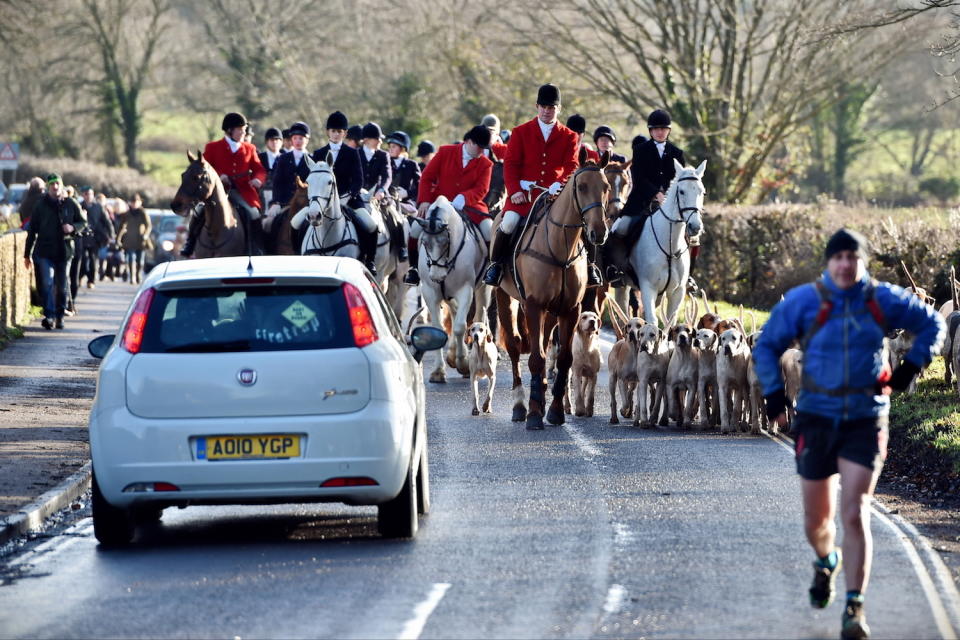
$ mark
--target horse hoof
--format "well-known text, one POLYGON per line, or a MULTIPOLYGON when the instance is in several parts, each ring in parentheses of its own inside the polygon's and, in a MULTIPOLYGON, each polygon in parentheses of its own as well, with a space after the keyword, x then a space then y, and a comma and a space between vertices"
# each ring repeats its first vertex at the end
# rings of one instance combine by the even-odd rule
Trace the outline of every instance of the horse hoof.
POLYGON ((432 383, 446 384, 446 379, 444 375, 432 374, 428 380, 432 383))
POLYGON ((584 417, 586 416, 586 412, 582 410, 578 410, 573 414, 577 417, 584 417))
POLYGON ((529 415, 526 419, 526 430, 543 430, 544 428, 543 417, 539 415, 529 415))
POLYGON ((471 413, 472 413, 473 416, 477 416, 480 415, 480 410, 477 408, 473 408, 471 413))
POLYGON ((613 415, 610 419, 609 423, 612 424, 619 424, 619 419, 615 416, 617 415, 613 415))
POLYGON ((565 418, 564 413, 551 407, 548 411, 546 417, 548 422, 552 425, 557 426, 565 424, 565 418))
POLYGON ((527 419, 527 411, 525 407, 521 406, 516 406, 513 408, 512 419, 513 422, 521 422, 527 419))

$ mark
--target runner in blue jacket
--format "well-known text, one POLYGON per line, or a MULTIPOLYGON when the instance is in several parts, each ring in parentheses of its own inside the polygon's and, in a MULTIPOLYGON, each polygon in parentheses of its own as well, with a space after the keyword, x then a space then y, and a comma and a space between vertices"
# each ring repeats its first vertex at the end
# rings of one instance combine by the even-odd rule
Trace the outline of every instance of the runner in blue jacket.
POLYGON ((799 339, 803 353, 803 376, 792 430, 796 441, 796 462, 802 485, 806 537, 816 553, 814 581, 809 591, 813 607, 824 608, 833 601, 835 580, 844 560, 846 564, 847 604, 843 613, 841 638, 865 638, 869 636, 863 608, 872 555, 869 515, 870 500, 886 454, 890 389, 902 391, 941 348, 946 324, 933 308, 898 286, 873 281, 866 272, 867 242, 858 232, 841 229, 830 238, 825 253, 828 267, 819 281, 793 288, 773 310, 753 353, 757 374, 763 386, 768 416, 782 426, 786 425, 784 384, 779 363, 781 354, 799 339), (900 327, 916 335, 913 347, 891 374, 884 361, 883 338, 887 331, 900 327), (836 490, 838 479, 842 487, 841 516, 845 532, 842 549, 835 547, 836 490))

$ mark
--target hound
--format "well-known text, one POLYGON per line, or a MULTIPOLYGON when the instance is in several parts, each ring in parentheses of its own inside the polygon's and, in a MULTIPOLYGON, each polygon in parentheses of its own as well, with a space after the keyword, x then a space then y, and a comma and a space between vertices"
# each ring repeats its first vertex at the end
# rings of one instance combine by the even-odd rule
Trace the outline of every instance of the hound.
POLYGON ((617 413, 617 395, 618 389, 622 400, 621 415, 625 418, 632 418, 634 410, 634 394, 637 383, 637 356, 640 340, 640 331, 644 324, 644 319, 635 317, 629 320, 624 327, 624 337, 616 342, 608 355, 609 394, 611 401, 611 410, 610 424, 619 424, 619 419, 617 413))
POLYGON ((601 364, 601 355, 599 347, 599 339, 600 317, 593 311, 584 311, 580 315, 573 338, 572 347, 573 359, 570 371, 571 375, 570 380, 574 402, 574 414, 579 417, 592 417, 594 413, 595 390, 597 379, 601 364))
POLYGON ((786 415, 788 425, 792 424, 796 413, 795 408, 802 382, 803 353, 798 349, 792 348, 785 351, 780 360, 781 373, 784 381, 786 401, 786 415))
MULTIPOLYGON (((888 357, 888 361, 891 371, 897 368, 903 359, 913 346, 916 337, 911 333, 901 329, 887 335, 885 340, 889 350, 888 357)), ((916 393, 917 383, 922 371, 912 379, 905 392, 911 394, 916 393)), ((953 341, 949 341, 951 343, 944 357, 946 366, 947 361, 952 362, 952 352, 956 347, 953 341)))
MULTIPOLYGON (((747 358, 747 380, 749 391, 748 401, 749 405, 749 420, 752 435, 760 435, 762 427, 769 429, 762 386, 755 371, 755 365, 752 357, 747 358)), ((745 339, 751 352, 763 331, 754 331, 745 339)), ((778 427, 773 425, 774 432, 778 432, 778 427)))
POLYGON ((719 335, 711 328, 701 328, 695 333, 694 346, 699 352, 697 382, 697 403, 700 409, 701 420, 699 424, 701 429, 719 424, 719 403, 717 379, 717 355, 719 343, 719 335))
POLYGON ((699 365, 699 351, 693 347, 693 331, 689 325, 685 323, 672 326, 668 332, 668 340, 675 345, 668 364, 666 379, 666 387, 668 403, 668 415, 675 417, 678 429, 683 427, 685 415, 687 420, 691 422, 696 409, 697 378, 699 365))
POLYGON ((483 413, 491 413, 491 403, 496 380, 496 372, 499 352, 486 322, 475 322, 467 330, 464 340, 468 350, 467 357, 471 383, 473 404, 472 415, 480 415, 479 400, 479 379, 488 378, 488 390, 483 406, 483 413))
POLYGON ((747 379, 747 370, 750 351, 742 332, 736 328, 731 328, 720 333, 720 346, 717 358, 717 370, 721 433, 736 431, 739 427, 739 423, 749 391, 747 379))
POLYGON ((642 325, 639 333, 640 337, 636 361, 637 383, 635 389, 634 412, 634 426, 652 427, 659 415, 664 394, 667 369, 670 357, 670 349, 663 331, 653 324, 642 325), (650 393, 652 389, 654 393, 652 404, 650 393))

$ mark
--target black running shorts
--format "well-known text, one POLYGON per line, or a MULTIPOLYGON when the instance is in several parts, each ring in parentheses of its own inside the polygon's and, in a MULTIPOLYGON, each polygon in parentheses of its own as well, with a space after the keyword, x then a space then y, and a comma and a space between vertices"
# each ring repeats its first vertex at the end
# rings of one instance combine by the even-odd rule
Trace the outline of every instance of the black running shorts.
POLYGON ((838 458, 843 458, 873 470, 880 469, 886 457, 888 434, 888 416, 858 419, 837 423, 833 419, 808 413, 797 413, 791 429, 795 442, 796 461, 798 474, 807 480, 821 480, 838 473, 838 458))

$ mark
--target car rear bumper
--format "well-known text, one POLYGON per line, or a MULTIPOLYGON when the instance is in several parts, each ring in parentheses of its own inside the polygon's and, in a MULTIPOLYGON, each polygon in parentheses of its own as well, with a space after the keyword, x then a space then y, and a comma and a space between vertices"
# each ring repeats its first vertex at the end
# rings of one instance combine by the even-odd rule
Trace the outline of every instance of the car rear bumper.
POLYGON ((372 400, 364 410, 352 414, 234 419, 146 419, 133 416, 125 408, 93 413, 90 419, 91 454, 98 485, 107 501, 118 507, 150 503, 180 504, 184 503, 237 504, 272 502, 326 501, 354 504, 377 504, 397 496, 404 482, 413 444, 413 418, 396 412, 394 403, 372 400), (286 459, 224 460, 197 459, 197 437, 254 434, 290 434, 300 437, 300 456, 286 459), (372 478, 377 485, 326 488, 319 485, 333 478, 372 478), (179 491, 145 491, 135 485, 170 483, 179 491))

